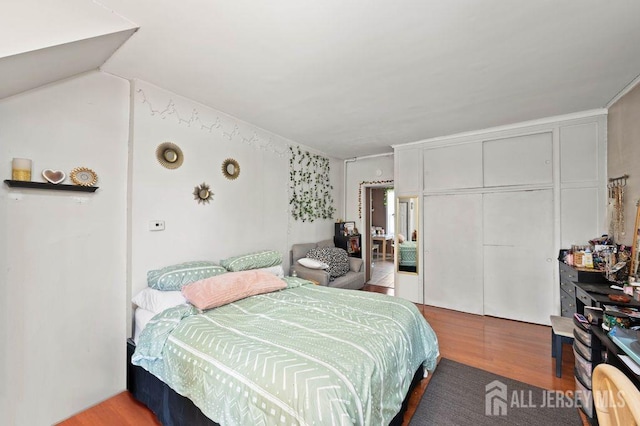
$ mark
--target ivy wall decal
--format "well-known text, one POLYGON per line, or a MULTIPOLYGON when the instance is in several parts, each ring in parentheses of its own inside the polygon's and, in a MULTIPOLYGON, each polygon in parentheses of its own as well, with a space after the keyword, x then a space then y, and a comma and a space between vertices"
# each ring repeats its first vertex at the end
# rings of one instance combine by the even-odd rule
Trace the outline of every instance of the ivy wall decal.
POLYGON ((292 217, 296 220, 312 222, 316 219, 332 219, 335 212, 334 201, 331 192, 333 188, 330 182, 330 164, 328 158, 302 150, 298 147, 289 146, 290 154, 290 208, 292 217))

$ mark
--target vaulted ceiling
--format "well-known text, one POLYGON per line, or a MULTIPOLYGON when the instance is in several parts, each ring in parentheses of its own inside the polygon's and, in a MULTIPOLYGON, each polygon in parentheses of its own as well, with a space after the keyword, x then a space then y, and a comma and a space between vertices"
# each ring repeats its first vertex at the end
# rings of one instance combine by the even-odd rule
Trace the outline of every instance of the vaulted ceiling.
MULTIPOLYGON (((632 0, 436 0, 324 1, 277 0, 269 2, 242 0, 98 0, 22 0, 12 0, 0 19, 3 43, 0 47, 0 76, 10 89, 0 91, 0 98, 25 89, 24 82, 14 85, 18 57, 33 51, 95 39, 116 38, 112 47, 104 49, 102 70, 130 79, 139 78, 341 159, 391 151, 391 145, 567 113, 604 107, 640 74, 640 2, 632 0)), ((82 62, 83 52, 68 52, 59 63, 82 62)), ((84 67, 95 67, 96 59, 84 67)))

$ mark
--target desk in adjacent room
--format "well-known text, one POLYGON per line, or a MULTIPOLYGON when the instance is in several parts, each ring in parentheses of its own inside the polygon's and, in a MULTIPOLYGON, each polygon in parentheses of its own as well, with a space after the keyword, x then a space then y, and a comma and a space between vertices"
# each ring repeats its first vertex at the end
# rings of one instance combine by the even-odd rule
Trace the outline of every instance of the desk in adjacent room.
POLYGON ((386 253, 387 241, 392 241, 394 237, 394 236, 390 234, 385 234, 387 235, 373 235, 372 237, 372 241, 377 242, 375 241, 381 242, 383 259, 386 260, 386 253))

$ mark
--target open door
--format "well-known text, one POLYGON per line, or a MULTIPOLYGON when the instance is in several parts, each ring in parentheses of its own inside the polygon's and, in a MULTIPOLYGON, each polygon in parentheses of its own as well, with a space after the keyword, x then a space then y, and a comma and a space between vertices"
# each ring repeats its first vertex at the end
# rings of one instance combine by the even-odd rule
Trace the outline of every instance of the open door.
POLYGON ((393 187, 386 185, 369 186, 365 187, 363 205, 367 207, 364 210, 364 228, 361 233, 363 237, 363 259, 365 259, 365 274, 366 282, 373 285, 381 285, 386 287, 393 288, 393 263, 394 255, 393 240, 395 199, 393 197, 393 187))
POLYGON ((364 204, 365 208, 365 215, 364 213, 365 224, 364 228, 361 232, 363 238, 362 242, 363 248, 362 247, 363 258, 365 265, 365 282, 367 283, 371 280, 372 266, 372 245, 371 234, 369 231, 371 228, 371 199, 372 201, 371 187, 366 187, 364 192, 365 192, 364 204))

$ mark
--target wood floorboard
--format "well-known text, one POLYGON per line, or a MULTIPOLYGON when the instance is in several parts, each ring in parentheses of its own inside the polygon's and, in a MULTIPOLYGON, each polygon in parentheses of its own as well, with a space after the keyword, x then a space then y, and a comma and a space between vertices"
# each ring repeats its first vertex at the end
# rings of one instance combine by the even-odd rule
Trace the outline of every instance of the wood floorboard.
POLYGON ((380 286, 384 287, 393 288, 394 286, 394 264, 393 260, 383 260, 380 256, 376 257, 375 255, 372 264, 373 265, 371 277, 367 284, 380 286))
POLYGON ((137 401, 128 391, 124 391, 107 400, 88 409, 58 424, 66 426, 111 426, 115 425, 122 426, 162 426, 154 414, 145 406, 137 401))
MULTIPOLYGON (((431 325, 438 336, 441 356, 459 362, 546 389, 566 391, 575 389, 573 373, 574 356, 570 345, 563 346, 562 378, 555 378, 555 363, 551 355, 551 334, 550 327, 458 312, 427 306, 417 305, 423 315, 431 325)), ((155 426, 159 424, 152 413, 125 391, 59 424, 63 426, 99 426, 122 425, 155 426)), ((407 425, 417 406, 428 384, 428 379, 424 379, 412 393, 403 425, 407 425)), ((364 290, 393 295, 393 289, 381 286, 365 285, 364 290)))

